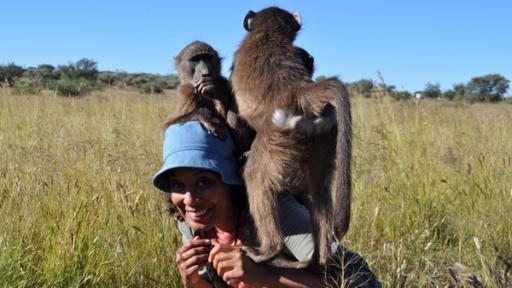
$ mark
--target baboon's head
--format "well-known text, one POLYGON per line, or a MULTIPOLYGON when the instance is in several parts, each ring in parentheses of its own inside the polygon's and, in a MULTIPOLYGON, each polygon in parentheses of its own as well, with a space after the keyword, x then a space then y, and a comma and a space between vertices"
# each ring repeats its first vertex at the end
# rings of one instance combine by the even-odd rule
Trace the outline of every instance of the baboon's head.
POLYGON ((244 20, 244 27, 247 31, 257 33, 267 33, 271 32, 292 37, 294 39, 301 26, 301 19, 298 12, 291 13, 283 9, 276 7, 269 7, 257 12, 249 11, 244 20))
POLYGON ((175 57, 175 64, 178 75, 182 84, 187 83, 195 84, 200 82, 207 83, 211 83, 211 87, 213 90, 214 82, 221 74, 221 61, 216 50, 206 43, 199 41, 194 41, 183 48, 181 52, 175 57))
POLYGON ((299 58, 301 59, 307 71, 310 78, 313 76, 314 70, 314 57, 310 54, 304 49, 300 47, 295 47, 297 53, 299 58))

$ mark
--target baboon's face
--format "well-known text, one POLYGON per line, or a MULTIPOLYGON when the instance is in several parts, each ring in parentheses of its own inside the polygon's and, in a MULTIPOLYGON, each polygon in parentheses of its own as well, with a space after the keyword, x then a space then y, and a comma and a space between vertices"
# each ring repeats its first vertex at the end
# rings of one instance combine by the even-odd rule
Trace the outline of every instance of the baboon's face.
POLYGON ((220 59, 216 51, 212 47, 205 43, 196 41, 186 46, 175 59, 178 74, 182 84, 189 83, 193 85, 198 93, 205 94, 213 93, 215 89, 214 83, 221 75, 221 66, 220 59))
POLYGON ((215 88, 215 82, 220 74, 218 65, 212 55, 208 54, 199 54, 189 59, 188 64, 188 69, 189 75, 192 75, 192 84, 199 90, 198 92, 205 94, 212 93, 215 88))
POLYGON ((229 186, 223 182, 219 174, 208 170, 192 168, 177 168, 169 172, 171 190, 170 201, 176 206, 186 222, 194 231, 202 231, 210 229, 215 226, 220 227, 228 225, 233 221, 232 211, 234 211, 232 206, 229 186))

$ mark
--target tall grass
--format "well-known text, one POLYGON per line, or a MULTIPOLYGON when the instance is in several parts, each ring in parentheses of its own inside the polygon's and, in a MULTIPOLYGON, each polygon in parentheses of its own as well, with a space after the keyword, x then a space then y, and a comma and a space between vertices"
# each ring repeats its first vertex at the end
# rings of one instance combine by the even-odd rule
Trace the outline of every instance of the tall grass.
POLYGON ((502 287, 511 284, 512 248, 512 108, 508 105, 468 105, 445 102, 409 102, 397 103, 385 98, 380 100, 356 101, 354 106, 355 128, 355 160, 354 166, 355 198, 353 225, 345 243, 350 247, 365 254, 388 287, 443 287, 448 284, 453 284, 447 269, 457 262, 471 268, 485 287, 502 287))
MULTIPOLYGON (((81 98, 64 98, 48 94, 22 96, 11 94, 9 90, 0 90, 0 242, 0 287, 61 287, 80 286, 111 287, 180 287, 179 275, 174 264, 174 253, 180 240, 174 224, 164 212, 161 196, 150 184, 150 178, 160 165, 160 124, 172 107, 174 92, 160 96, 139 94, 125 90, 109 90, 81 98)), ((354 126, 354 192, 353 223, 344 244, 365 256, 385 286, 423 287, 456 284, 447 270, 457 262, 469 267, 486 287, 501 287, 512 284, 508 265, 512 265, 512 105, 455 105, 443 102, 391 102, 386 99, 373 100, 356 98, 353 102, 354 126)))

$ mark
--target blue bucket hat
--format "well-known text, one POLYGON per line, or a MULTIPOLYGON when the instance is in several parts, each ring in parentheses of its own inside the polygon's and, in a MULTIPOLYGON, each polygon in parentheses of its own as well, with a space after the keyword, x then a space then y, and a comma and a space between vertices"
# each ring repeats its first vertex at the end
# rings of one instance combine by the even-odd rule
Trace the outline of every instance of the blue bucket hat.
POLYGON ((174 124, 168 127, 165 132, 163 147, 163 167, 152 177, 153 185, 164 192, 171 192, 170 184, 168 174, 171 169, 178 168, 197 168, 209 170, 219 173, 224 183, 232 185, 242 185, 242 181, 239 175, 239 169, 238 164, 234 157, 234 152, 235 148, 229 133, 223 141, 207 130, 199 121, 189 121, 189 122, 174 124))

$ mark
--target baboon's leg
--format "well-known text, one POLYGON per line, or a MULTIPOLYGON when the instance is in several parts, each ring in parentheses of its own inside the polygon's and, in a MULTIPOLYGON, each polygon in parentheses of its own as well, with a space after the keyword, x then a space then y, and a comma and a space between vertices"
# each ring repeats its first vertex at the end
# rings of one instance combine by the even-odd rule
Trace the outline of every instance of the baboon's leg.
POLYGON ((335 155, 336 140, 335 131, 331 131, 330 133, 319 135, 310 143, 310 154, 305 184, 307 190, 309 202, 304 202, 309 211, 312 224, 316 247, 315 251, 318 251, 317 259, 323 266, 329 255, 330 240, 334 238, 333 228, 333 200, 331 191, 333 171, 335 163, 334 159, 335 155))
POLYGON ((261 245, 261 247, 257 248, 245 247, 244 249, 252 260, 258 263, 264 262, 270 260, 280 253, 283 245, 283 242, 279 228, 278 209, 278 197, 275 185, 272 181, 272 173, 276 173, 278 163, 273 162, 268 149, 265 149, 265 144, 261 134, 257 134, 255 139, 251 146, 251 151, 244 169, 244 177, 246 185, 250 209, 261 245))
POLYGON ((251 145, 254 138, 256 134, 252 128, 248 125, 246 121, 237 114, 231 111, 228 111, 226 121, 228 130, 238 151, 236 156, 240 157, 243 152, 249 151, 251 145))
POLYGON ((324 266, 329 255, 330 241, 333 237, 332 214, 333 216, 332 205, 332 201, 330 195, 330 189, 327 187, 320 187, 317 185, 312 185, 311 189, 316 189, 311 198, 311 203, 307 203, 311 218, 312 223, 313 235, 316 247, 312 260, 313 263, 318 263, 324 266))

